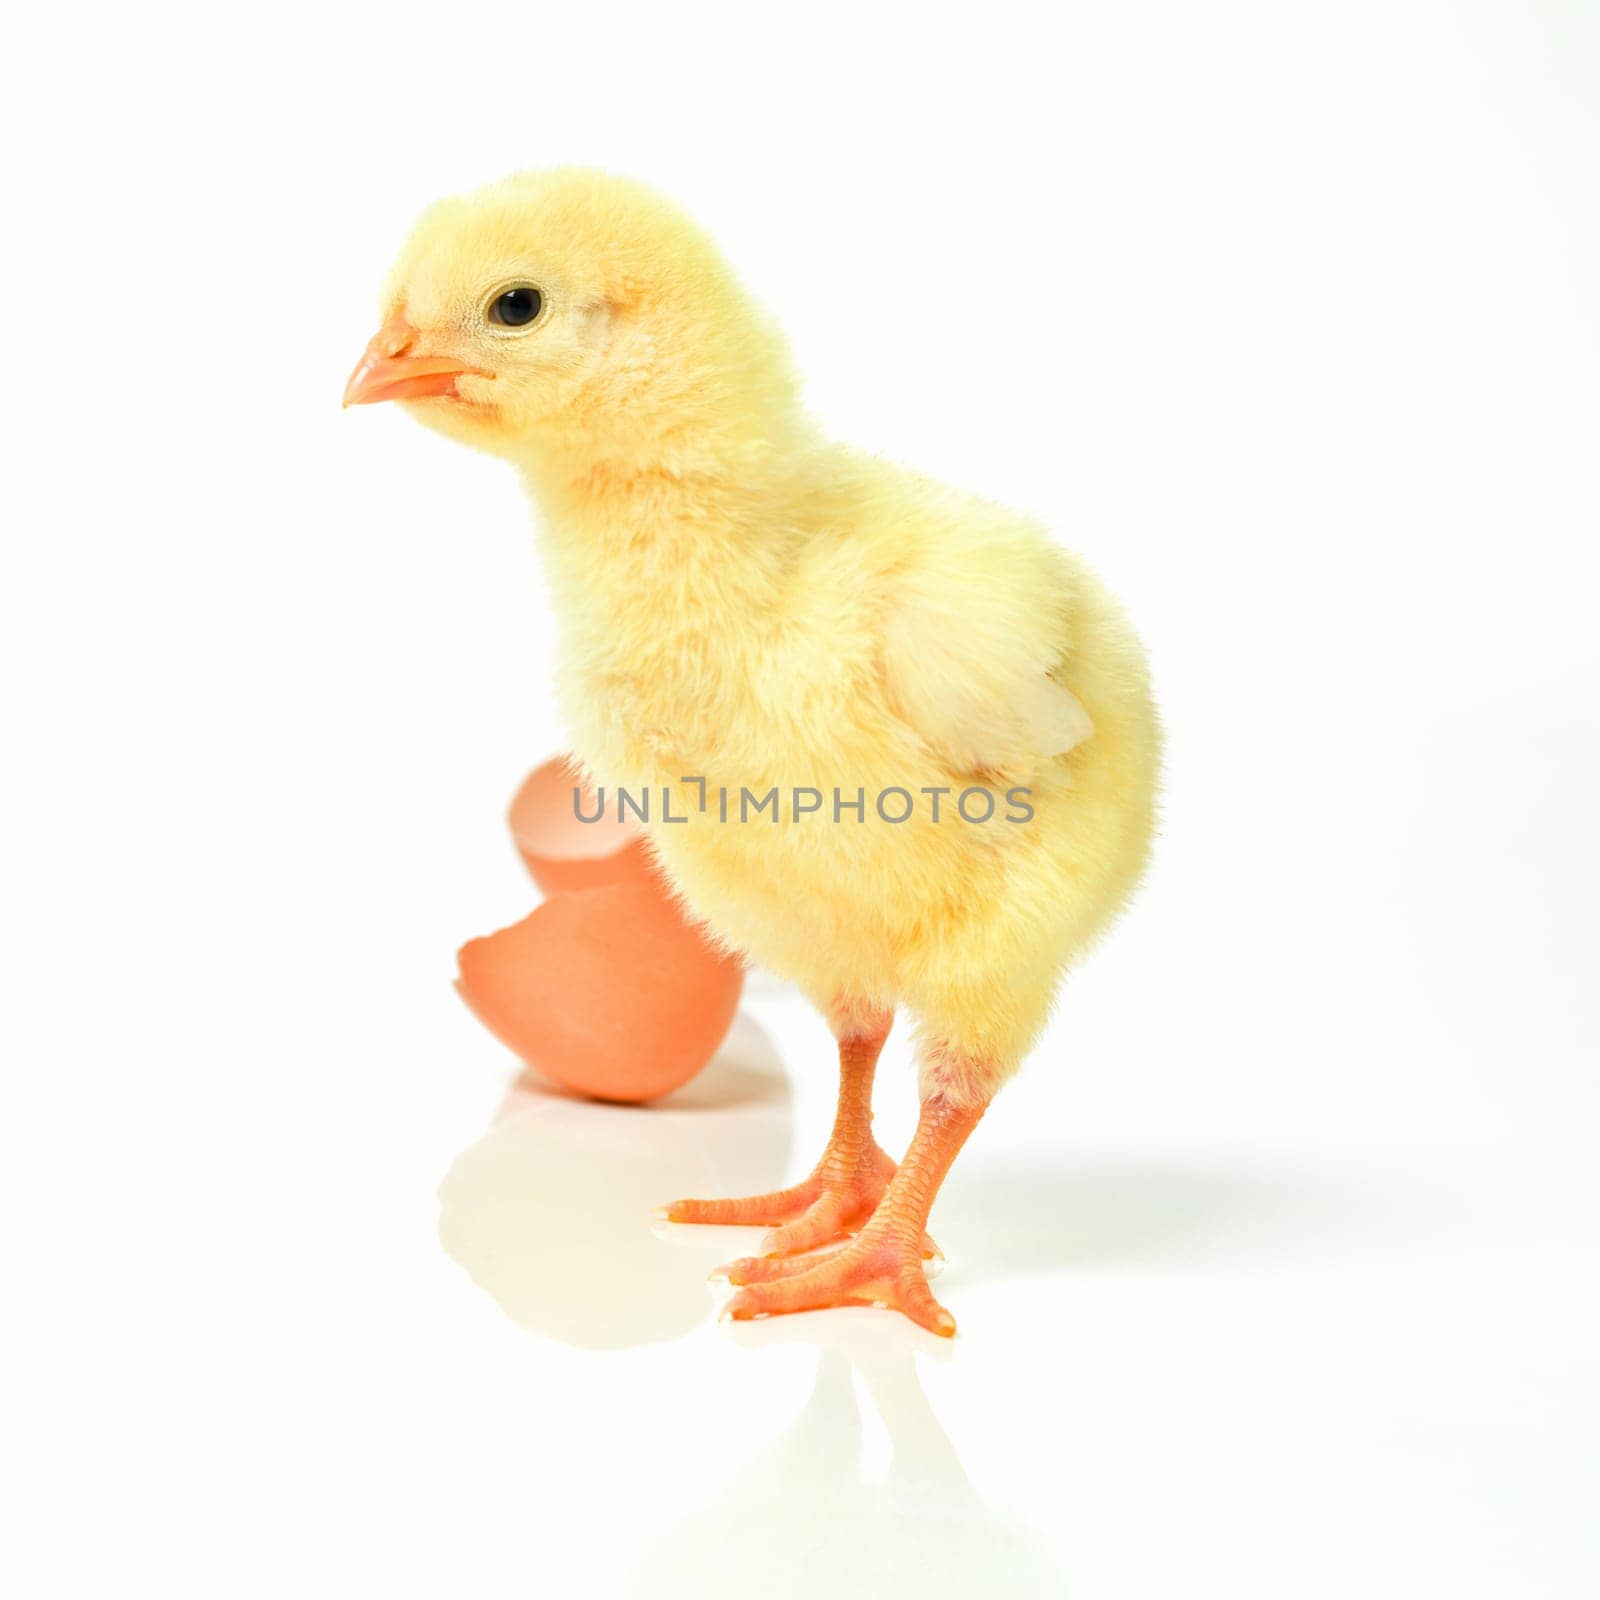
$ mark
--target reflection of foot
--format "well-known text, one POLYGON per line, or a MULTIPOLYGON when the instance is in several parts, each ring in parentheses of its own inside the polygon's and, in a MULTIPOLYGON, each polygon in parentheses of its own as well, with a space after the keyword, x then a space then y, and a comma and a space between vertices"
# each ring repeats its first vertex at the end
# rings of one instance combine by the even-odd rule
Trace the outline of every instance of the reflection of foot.
POLYGON ((768 1253, 782 1256, 810 1250, 848 1235, 863 1226, 876 1209, 896 1169, 893 1160, 869 1137, 864 1147, 855 1147, 833 1140, 812 1175, 793 1188, 741 1199, 711 1200, 680 1200, 667 1207, 667 1218, 673 1222, 772 1226, 763 1246, 768 1253))
POLYGON ((726 1306, 725 1314, 737 1320, 791 1312, 880 1303, 902 1312, 921 1327, 945 1337, 955 1334, 955 1319, 936 1301, 926 1282, 917 1232, 895 1225, 893 1218, 880 1214, 852 1242, 818 1256, 784 1260, 753 1258, 735 1263, 727 1271, 731 1281, 742 1288, 726 1306))

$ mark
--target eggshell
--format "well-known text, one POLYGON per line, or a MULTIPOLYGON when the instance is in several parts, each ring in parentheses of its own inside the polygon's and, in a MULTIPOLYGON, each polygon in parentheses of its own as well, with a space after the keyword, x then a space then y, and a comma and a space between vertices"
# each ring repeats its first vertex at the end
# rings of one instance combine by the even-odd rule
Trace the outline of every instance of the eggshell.
POLYGON ((528 776, 513 800, 507 817, 516 847, 532 877, 546 895, 618 882, 637 882, 652 878, 655 870, 641 831, 634 823, 617 821, 615 797, 609 796, 604 817, 588 824, 574 814, 573 791, 579 788, 584 816, 594 816, 597 801, 567 757, 557 757, 539 766, 528 776))
POLYGON ((491 1032, 539 1073, 573 1090, 604 1100, 638 1102, 664 1094, 686 1082, 710 1060, 729 1029, 740 997, 744 972, 738 959, 720 955, 653 881, 615 884, 554 895, 519 923, 461 948, 457 986, 467 1004, 491 1032))

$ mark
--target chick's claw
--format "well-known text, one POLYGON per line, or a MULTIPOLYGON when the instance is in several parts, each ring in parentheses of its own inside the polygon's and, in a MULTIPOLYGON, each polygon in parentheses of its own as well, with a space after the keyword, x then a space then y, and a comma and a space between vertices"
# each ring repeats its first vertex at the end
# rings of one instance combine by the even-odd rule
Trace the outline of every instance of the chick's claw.
POLYGON ((875 1211, 896 1170, 894 1162, 875 1143, 861 1148, 844 1148, 832 1143, 813 1174, 794 1188, 743 1199, 675 1201, 666 1208, 666 1219, 673 1222, 739 1225, 766 1225, 774 1229, 761 1243, 765 1254, 788 1255, 808 1251, 849 1236, 863 1226, 875 1211))
MULTIPOLYGON (((720 1280, 736 1286, 776 1280, 806 1272, 847 1248, 848 1243, 834 1243, 828 1248, 814 1248, 799 1252, 769 1251, 763 1255, 738 1258, 719 1267, 710 1275, 713 1281, 720 1280)), ((944 1263, 944 1255, 930 1235, 923 1233, 919 1248, 919 1256, 929 1274, 936 1275, 944 1263)))
POLYGON ((948 1337, 956 1332, 956 1321, 934 1297, 924 1277, 921 1249, 914 1236, 894 1231, 875 1235, 869 1231, 845 1246, 820 1257, 781 1262, 754 1259, 736 1263, 729 1270, 730 1280, 744 1285, 725 1306, 723 1315, 739 1321, 765 1316, 846 1306, 881 1304, 901 1312, 932 1333, 948 1337), (732 1276, 743 1268, 746 1275, 732 1276))
POLYGON ((820 1195, 820 1187, 814 1178, 792 1188, 760 1195, 733 1199, 679 1199, 665 1207, 666 1220, 678 1223, 723 1225, 772 1226, 787 1223, 804 1215, 820 1195))
POLYGON ((807 1273, 847 1249, 847 1245, 837 1245, 829 1249, 788 1256, 765 1255, 740 1258, 719 1268, 715 1275, 736 1287, 775 1281, 807 1273))
POLYGON ((840 1237, 849 1231, 849 1224, 860 1210, 861 1197, 849 1191, 832 1190, 823 1192, 809 1208, 793 1221, 768 1233, 761 1243, 762 1253, 775 1256, 789 1256, 809 1251, 840 1237))

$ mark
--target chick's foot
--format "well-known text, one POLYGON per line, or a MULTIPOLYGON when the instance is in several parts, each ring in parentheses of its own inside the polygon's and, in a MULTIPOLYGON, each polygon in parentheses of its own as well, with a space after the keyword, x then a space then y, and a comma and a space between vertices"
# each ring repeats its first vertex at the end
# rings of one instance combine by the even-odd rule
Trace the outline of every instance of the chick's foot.
POLYGON ((934 1199, 953 1160, 982 1115, 986 1102, 957 1103, 938 1092, 924 1100, 918 1128, 906 1157, 863 1231, 851 1243, 818 1257, 790 1262, 751 1260, 735 1263, 727 1275, 742 1286, 723 1311, 735 1321, 791 1312, 880 1303, 900 1311, 929 1332, 948 1337, 956 1331, 955 1319, 934 1297, 925 1280, 922 1262, 925 1224, 934 1199))
POLYGON ((733 1264, 728 1270, 730 1281, 742 1286, 722 1314, 737 1321, 799 1311, 877 1304, 901 1311, 917 1324, 938 1335, 953 1336, 956 1321, 934 1297, 925 1278, 920 1230, 873 1223, 850 1243, 814 1257, 791 1260, 753 1259, 733 1264))
POLYGON ((667 1220, 688 1223, 767 1225, 773 1229, 761 1243, 767 1255, 783 1256, 811 1250, 859 1230, 874 1213, 896 1170, 894 1161, 869 1137, 864 1148, 832 1141, 817 1168, 807 1179, 792 1188, 742 1199, 678 1200, 667 1208, 667 1220))
POLYGON ((767 1225, 774 1229, 763 1242, 764 1253, 783 1256, 810 1250, 858 1231, 876 1211, 897 1170, 895 1164, 871 1135, 871 1086, 876 1063, 889 1027, 886 1016, 860 1032, 846 1033, 840 1040, 840 1091, 835 1123, 822 1158, 807 1180, 791 1188, 745 1199, 725 1200, 678 1200, 665 1209, 667 1220, 688 1223, 767 1225))

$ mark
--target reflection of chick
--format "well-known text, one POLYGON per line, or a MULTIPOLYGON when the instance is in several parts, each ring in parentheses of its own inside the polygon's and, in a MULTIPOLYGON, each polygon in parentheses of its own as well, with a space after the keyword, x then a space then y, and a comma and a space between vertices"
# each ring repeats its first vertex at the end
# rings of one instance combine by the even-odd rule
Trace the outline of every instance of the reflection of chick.
POLYGON ((727 1597, 889 1596, 914 1593, 920 1600, 997 1595, 1010 1600, 1056 1600, 1067 1592, 1049 1549, 1036 1532, 979 1496, 922 1389, 907 1337, 925 1337, 887 1319, 841 1319, 837 1338, 809 1329, 797 1338, 822 1341, 812 1394, 788 1428, 757 1457, 742 1465, 720 1497, 651 1546, 629 1591, 643 1600, 723 1600, 727 1597), (885 1475, 874 1481, 863 1471, 863 1422, 855 1385, 859 1376, 888 1435, 891 1453, 885 1475))
POLYGON ((401 255, 383 299, 384 325, 351 381, 346 400, 401 399, 428 425, 514 461, 543 516, 547 564, 563 626, 564 677, 575 745, 599 783, 654 793, 652 843, 678 888, 718 935, 799 984, 830 1018, 840 1042, 842 1088, 835 1132, 815 1173, 797 1188, 744 1201, 679 1201, 674 1220, 774 1223, 770 1257, 735 1263, 735 1316, 883 1299, 939 1333, 955 1327, 926 1286, 919 1261, 927 1212, 951 1160, 1040 1030, 1060 975, 1124 903, 1143 865, 1151 823, 1158 740, 1140 647, 1113 603, 1086 570, 1022 517, 821 439, 800 410, 784 346, 703 235, 648 189, 592 173, 562 171, 521 176, 429 211, 401 255), (871 1075, 897 1004, 918 1021, 923 1109, 900 1172, 870 1136, 871 1075), (861 1229, 829 1257, 779 1260, 861 1229), (741 806, 777 788, 777 814, 741 806))

